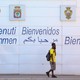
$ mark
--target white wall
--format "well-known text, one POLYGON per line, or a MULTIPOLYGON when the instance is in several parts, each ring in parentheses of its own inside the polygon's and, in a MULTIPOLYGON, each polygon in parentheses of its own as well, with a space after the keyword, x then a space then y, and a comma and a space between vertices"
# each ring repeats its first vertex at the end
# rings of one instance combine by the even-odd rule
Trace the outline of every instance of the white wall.
POLYGON ((57 50, 57 68, 55 72, 57 74, 74 74, 79 75, 80 73, 80 61, 79 63, 80 55, 80 43, 79 45, 80 34, 79 17, 80 19, 79 12, 80 12, 79 7, 80 7, 79 5, 80 1, 78 0, 52 0, 28 0, 30 1, 24 0, 4 0, 0 1, 0 74, 45 74, 46 71, 50 68, 49 64, 46 60, 45 56, 47 52, 51 47, 51 43, 54 41, 56 43, 57 47, 56 52, 57 50), (74 21, 61 21, 60 18, 60 6, 63 5, 70 5, 75 6, 76 10, 76 20, 74 21), (8 18, 10 18, 10 5, 21 5, 25 6, 25 20, 21 21, 12 21, 8 18), (36 29, 38 32, 45 29, 47 30, 46 34, 42 33, 34 35, 35 34, 31 34, 31 30, 28 35, 27 30, 36 29), (3 29, 11 30, 15 31, 15 34, 3 34, 3 29), (9 43, 4 43, 2 39, 8 39, 9 43), (25 39, 29 40, 29 36, 32 41, 30 42, 26 41, 24 45, 24 41, 25 39), (50 31, 48 35, 48 31, 52 30, 51 29, 53 30, 51 34, 50 35, 50 31), (13 43, 13 41, 11 42, 12 39, 16 38, 14 39, 16 39, 13 43), (44 43, 45 38, 48 42, 45 42, 44 43), (25 27, 26 29, 26 34, 25 31, 25 27), (43 42, 39 42, 42 40, 43 42), (70 38, 70 42, 69 40, 70 38))

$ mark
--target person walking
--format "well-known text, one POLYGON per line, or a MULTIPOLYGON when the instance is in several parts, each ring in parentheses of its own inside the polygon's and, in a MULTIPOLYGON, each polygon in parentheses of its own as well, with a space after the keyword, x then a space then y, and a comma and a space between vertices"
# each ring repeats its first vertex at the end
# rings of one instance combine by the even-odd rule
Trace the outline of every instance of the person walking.
POLYGON ((54 75, 54 70, 56 70, 56 44, 54 43, 52 43, 52 48, 50 50, 50 62, 49 60, 51 68, 48 72, 47 70, 46 74, 49 78, 51 76, 49 75, 51 71, 52 73, 52 78, 56 78, 58 77, 54 75))

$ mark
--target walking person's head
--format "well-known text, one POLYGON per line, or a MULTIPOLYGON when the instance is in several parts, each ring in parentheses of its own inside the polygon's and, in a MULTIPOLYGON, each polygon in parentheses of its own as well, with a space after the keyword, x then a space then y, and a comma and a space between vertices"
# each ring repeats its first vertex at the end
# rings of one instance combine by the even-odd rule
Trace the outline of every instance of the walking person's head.
POLYGON ((54 43, 52 43, 52 48, 55 49, 56 49, 56 44, 54 43))

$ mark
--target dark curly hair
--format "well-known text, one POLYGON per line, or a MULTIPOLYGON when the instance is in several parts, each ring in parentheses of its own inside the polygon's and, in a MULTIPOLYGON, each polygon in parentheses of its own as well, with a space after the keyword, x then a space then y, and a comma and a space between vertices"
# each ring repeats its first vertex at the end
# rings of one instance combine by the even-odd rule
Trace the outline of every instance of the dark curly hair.
POLYGON ((56 44, 54 43, 52 43, 52 48, 55 49, 56 49, 56 44))

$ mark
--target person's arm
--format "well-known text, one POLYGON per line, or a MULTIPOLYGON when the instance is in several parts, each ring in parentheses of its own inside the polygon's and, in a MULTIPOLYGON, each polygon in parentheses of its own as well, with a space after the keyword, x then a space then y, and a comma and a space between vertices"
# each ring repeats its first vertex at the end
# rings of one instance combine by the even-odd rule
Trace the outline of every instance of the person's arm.
POLYGON ((56 48, 55 50, 55 57, 56 55, 56 48))
POLYGON ((51 48, 50 53, 52 61, 53 63, 54 61, 53 54, 53 50, 51 48))
POLYGON ((51 54, 52 62, 54 62, 53 55, 54 54, 51 54))

